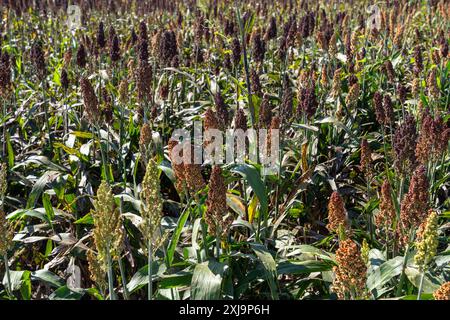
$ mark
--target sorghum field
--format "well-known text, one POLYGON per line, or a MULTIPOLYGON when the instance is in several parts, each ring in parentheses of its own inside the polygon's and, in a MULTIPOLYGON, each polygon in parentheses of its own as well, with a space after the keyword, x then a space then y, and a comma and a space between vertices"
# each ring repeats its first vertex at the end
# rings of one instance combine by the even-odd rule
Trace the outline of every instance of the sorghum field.
MULTIPOLYGON (((0 1, 0 143, 0 300, 50 299, 127 300, 273 299, 296 300, 339 299, 364 300, 395 299, 448 300, 450 296, 449 196, 450 78, 449 40, 450 6, 448 0, 406 1, 353 1, 323 0, 246 1, 204 0, 168 1, 32 0, 0 1), (176 162, 173 150, 187 151, 184 140, 173 138, 175 129, 194 131, 195 120, 205 130, 267 129, 268 137, 279 131, 278 170, 265 175, 262 164, 245 156, 244 162, 176 162)), ((206 137, 200 145, 206 147, 216 140, 206 137)))

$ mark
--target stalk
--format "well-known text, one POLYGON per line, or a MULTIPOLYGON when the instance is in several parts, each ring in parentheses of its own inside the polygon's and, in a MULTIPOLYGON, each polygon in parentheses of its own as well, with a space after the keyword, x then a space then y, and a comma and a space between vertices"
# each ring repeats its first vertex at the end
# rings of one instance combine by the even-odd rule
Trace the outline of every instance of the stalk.
POLYGON ((152 274, 152 253, 153 249, 152 248, 152 244, 151 240, 148 240, 148 264, 148 300, 152 300, 153 291, 152 274))
POLYGON ((216 253, 217 259, 219 262, 220 252, 220 235, 218 229, 216 232, 216 253))
POLYGON ((108 286, 109 290, 110 300, 116 300, 116 297, 114 291, 113 282, 113 278, 112 261, 110 251, 108 246, 107 250, 108 272, 107 270, 108 282, 108 286))
POLYGON ((249 106, 251 117, 252 126, 254 126, 255 122, 255 112, 252 99, 251 84, 250 85, 249 67, 247 57, 246 43, 245 34, 245 30, 243 25, 242 22, 239 8, 236 1, 235 0, 236 12, 238 22, 240 29, 242 45, 242 48, 244 60, 244 66, 246 77, 246 81, 248 93, 248 98, 249 106))
POLYGON ((426 271, 422 270, 421 275, 419 287, 417 298, 417 300, 421 300, 421 295, 423 288, 423 284, 425 272, 426 271))
POLYGON ((119 258, 118 261, 120 271, 122 282, 124 299, 127 300, 129 300, 129 295, 127 287, 126 278, 125 272, 122 260, 122 258, 119 258))
POLYGON ((400 296, 402 292, 403 282, 404 284, 405 278, 405 271, 407 260, 408 253, 409 249, 409 243, 406 247, 405 251, 404 258, 400 280, 397 288, 396 295, 396 296, 400 296))

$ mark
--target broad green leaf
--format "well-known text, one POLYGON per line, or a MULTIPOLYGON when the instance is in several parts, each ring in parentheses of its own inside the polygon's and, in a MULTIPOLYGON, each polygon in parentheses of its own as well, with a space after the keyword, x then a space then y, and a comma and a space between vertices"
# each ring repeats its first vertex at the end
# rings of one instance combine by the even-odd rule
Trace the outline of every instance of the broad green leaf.
MULTIPOLYGON (((432 277, 430 273, 426 272, 424 277, 423 282, 422 292, 425 293, 431 293, 430 294, 437 290, 440 286, 439 280, 433 277, 432 277)), ((419 288, 420 283, 421 273, 418 269, 410 266, 406 266, 405 273, 410 282, 417 288, 419 288)))
POLYGON ((210 260, 196 265, 193 273, 191 285, 191 299, 196 300, 217 300, 221 298, 221 292, 222 282, 225 265, 214 260, 210 260))
POLYGON ((271 291, 272 299, 278 299, 278 289, 276 284, 277 278, 277 268, 276 263, 273 257, 269 251, 263 245, 255 243, 249 244, 262 264, 264 268, 265 273, 265 277, 268 282, 271 291))
POLYGON ((380 265, 380 267, 375 269, 372 273, 369 274, 367 281, 367 286, 370 292, 371 291, 377 288, 380 288, 386 283, 394 277, 400 275, 402 271, 403 262, 405 257, 399 256, 394 258, 387 261, 380 265))
MULTIPOLYGON (((127 286, 128 291, 131 293, 148 284, 148 265, 145 265, 145 266, 141 268, 136 272, 128 283, 127 286)), ((152 264, 152 280, 156 280, 158 276, 159 275, 163 273, 165 269, 165 265, 160 265, 156 262, 158 261, 153 261, 152 264)))
POLYGON ((285 261, 278 264, 277 269, 278 274, 309 274, 313 272, 320 272, 332 270, 333 264, 322 261, 313 260, 299 261, 295 261, 291 260, 289 261, 285 261))
POLYGON ((167 253, 167 259, 170 266, 173 263, 174 255, 177 245, 179 239, 183 228, 189 216, 189 211, 185 210, 179 218, 176 229, 174 231, 171 239, 168 246, 167 253))
POLYGON ((70 289, 65 285, 56 290, 49 296, 49 300, 80 300, 84 294, 86 290, 80 289, 70 289))
POLYGON ((64 280, 52 272, 48 270, 41 269, 33 272, 31 272, 31 280, 34 281, 42 281, 54 287, 58 288, 64 285, 65 284, 64 280))

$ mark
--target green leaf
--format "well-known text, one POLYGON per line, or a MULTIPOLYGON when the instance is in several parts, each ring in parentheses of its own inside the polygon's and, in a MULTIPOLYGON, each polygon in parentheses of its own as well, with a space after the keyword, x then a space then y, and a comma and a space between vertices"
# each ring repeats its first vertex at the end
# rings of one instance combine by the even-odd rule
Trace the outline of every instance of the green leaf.
POLYGON ((192 280, 193 275, 192 272, 191 272, 182 271, 177 273, 168 275, 162 275, 158 280, 158 288, 164 289, 168 289, 178 287, 185 287, 189 286, 192 280))
MULTIPOLYGON (((422 293, 429 293, 431 294, 439 288, 440 286, 439 280, 433 277, 430 273, 426 272, 423 281, 422 293)), ((420 284, 421 272, 416 268, 410 266, 406 266, 405 273, 410 282, 417 288, 419 288, 420 284)))
POLYGON ((327 271, 331 270, 333 265, 327 262, 315 260, 298 261, 294 261, 284 261, 278 264, 277 269, 278 274, 309 274, 313 272, 320 272, 327 271))
POLYGON ((178 221, 177 226, 175 229, 167 249, 167 258, 169 266, 172 264, 174 257, 175 250, 183 228, 189 216, 189 211, 185 210, 179 218, 178 221))
POLYGON ((398 256, 394 258, 387 261, 383 263, 371 273, 369 275, 367 281, 367 286, 370 292, 375 289, 380 288, 386 283, 394 277, 400 275, 402 271, 404 257, 398 256))
POLYGON ((74 222, 76 224, 85 224, 92 225, 94 224, 94 220, 91 214, 91 213, 86 214, 86 215, 79 219, 74 222))
POLYGON ((264 268, 265 277, 268 282, 270 289, 273 300, 278 300, 278 289, 276 284, 277 276, 277 268, 276 263, 270 252, 263 245, 256 243, 249 244, 262 264, 264 268))
POLYGON ((8 164, 10 168, 13 168, 14 166, 15 160, 13 148, 10 139, 10 137, 9 132, 6 136, 7 149, 8 157, 8 164))
POLYGON ((80 289, 71 289, 66 286, 68 285, 64 285, 56 290, 49 296, 49 300, 80 300, 84 294, 86 290, 80 289))
POLYGON ((43 193, 42 198, 43 203, 48 220, 51 224, 51 222, 54 218, 55 214, 53 208, 51 204, 49 195, 47 193, 43 193))
POLYGON ((31 272, 31 280, 34 281, 41 281, 50 285, 51 286, 58 288, 64 285, 65 284, 64 280, 52 272, 48 270, 41 269, 33 272, 31 272))
POLYGON ((21 286, 20 289, 21 295, 23 300, 31 300, 31 288, 30 273, 29 271, 25 271, 22 276, 21 286))
POLYGON ((46 222, 50 225, 52 225, 51 224, 45 212, 45 208, 44 210, 34 209, 26 210, 20 209, 8 214, 6 218, 13 221, 14 220, 22 218, 24 216, 34 217, 46 222))
POLYGON ((48 170, 50 171, 47 171, 38 179, 34 185, 28 198, 27 205, 27 209, 34 207, 35 207, 37 200, 40 196, 44 189, 47 184, 47 183, 51 182, 61 175, 61 172, 56 171, 52 170, 48 170))
POLYGON ((241 164, 231 168, 231 171, 240 174, 248 183, 258 198, 261 206, 261 211, 264 217, 267 215, 268 209, 268 205, 267 192, 263 182, 257 169, 254 167, 247 164, 241 164))
MULTIPOLYGON (((12 291, 15 291, 20 289, 22 285, 22 278, 24 275, 24 274, 28 272, 29 274, 29 271, 18 271, 10 270, 9 272, 10 276, 10 280, 11 288, 12 291)), ((2 283, 5 288, 8 286, 8 282, 6 272, 5 272, 2 283)))
MULTIPOLYGON (((148 265, 145 265, 145 266, 141 268, 133 275, 132 279, 128 282, 127 287, 127 288, 130 294, 131 293, 135 291, 148 284, 148 265)), ((156 281, 157 277, 165 271, 165 267, 164 264, 160 265, 156 262, 158 261, 153 261, 152 264, 152 279, 156 281)))
POLYGON ((221 290, 223 275, 226 265, 213 260, 211 260, 196 265, 193 274, 191 284, 191 299, 196 300, 217 300, 221 298, 221 290))

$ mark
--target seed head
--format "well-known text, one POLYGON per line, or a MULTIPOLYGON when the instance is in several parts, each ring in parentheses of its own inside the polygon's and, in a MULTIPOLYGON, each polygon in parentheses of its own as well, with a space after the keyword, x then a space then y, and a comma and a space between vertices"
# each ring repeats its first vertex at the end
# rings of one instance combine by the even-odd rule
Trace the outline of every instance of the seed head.
POLYGON ((99 48, 104 48, 106 44, 104 29, 104 25, 103 22, 100 22, 98 26, 97 37, 97 44, 99 48))
POLYGON ((341 69, 338 69, 334 72, 333 79, 331 94, 332 97, 336 98, 340 95, 341 91, 341 69))
POLYGON ((65 92, 67 90, 69 86, 69 80, 68 75, 66 69, 62 68, 60 78, 61 86, 65 92))
POLYGON ((420 74, 422 72, 423 68, 423 64, 422 47, 419 45, 417 45, 414 49, 414 55, 413 53, 414 59, 414 72, 416 75, 416 76, 420 74))
POLYGON ((369 179, 372 174, 372 160, 371 158, 372 152, 368 143, 367 139, 363 139, 361 142, 361 150, 360 163, 360 167, 363 172, 366 176, 369 179))
MULTIPOLYGON (((184 191, 185 181, 186 183, 185 175, 184 164, 182 163, 177 163, 174 158, 175 154, 173 154, 174 150, 174 149, 179 143, 178 141, 171 139, 170 139, 168 143, 168 147, 169 157, 171 159, 172 165, 172 169, 173 169, 176 181, 175 186, 178 192, 178 193, 182 193, 184 191)), ((181 154, 177 156, 184 156, 181 154)))
POLYGON ((260 34, 259 31, 255 31, 252 35, 252 44, 253 56, 254 60, 258 63, 262 63, 263 62, 266 49, 265 43, 260 34))
POLYGON ((338 250, 336 252, 336 259, 337 265, 333 269, 336 278, 333 281, 332 290, 338 295, 339 299, 353 299, 362 298, 365 294, 365 285, 367 277, 367 268, 361 256, 360 250, 357 244, 351 239, 347 239, 343 241, 340 241, 338 250))
POLYGON ((403 104, 406 100, 407 92, 407 88, 403 85, 399 83, 397 86, 397 90, 398 100, 403 104))
POLYGON ((425 167, 421 165, 415 170, 411 180, 408 192, 404 197, 401 204, 400 221, 397 226, 397 233, 400 243, 404 245, 407 243, 410 231, 419 227, 426 217, 429 206, 428 199, 428 192, 429 184, 426 175, 426 171, 425 167))
POLYGON ((88 268, 91 280, 95 283, 100 290, 100 292, 105 292, 107 287, 107 282, 105 278, 105 273, 106 275, 107 270, 104 270, 103 265, 99 260, 98 255, 97 255, 91 250, 90 249, 87 253, 88 268))
POLYGON ((38 40, 36 40, 33 44, 31 50, 31 57, 30 57, 34 67, 34 69, 36 73, 40 80, 41 80, 45 77, 46 73, 46 66, 44 54, 42 47, 42 42, 38 40))
POLYGON ((90 82, 87 78, 84 77, 80 79, 81 94, 83 98, 84 104, 84 108, 88 121, 92 124, 99 124, 101 116, 100 111, 98 107, 98 101, 93 88, 90 82))
POLYGON ((148 42, 145 40, 141 40, 139 43, 139 49, 138 47, 139 53, 139 61, 142 62, 147 62, 149 57, 148 48, 148 42))
POLYGON ((6 218, 5 212, 1 208, 0 211, 0 254, 3 258, 12 247, 13 243, 13 239, 14 233, 12 227, 9 222, 6 218))
POLYGON ((117 259, 122 249, 123 233, 121 215, 115 203, 113 194, 111 188, 107 182, 102 181, 97 191, 97 198, 94 202, 94 210, 90 211, 94 220, 94 230, 93 232, 94 242, 98 252, 98 260, 103 265, 102 269, 105 270, 108 262, 108 254, 111 254, 111 259, 117 259))
POLYGON ((394 117, 393 104, 391 98, 389 94, 385 94, 383 98, 384 119, 384 124, 387 125, 388 125, 393 121, 394 117))
POLYGON ((409 114, 406 114, 404 122, 398 127, 394 134, 393 145, 395 156, 394 166, 399 173, 404 173, 411 172, 415 168, 416 160, 415 154, 417 135, 416 126, 416 122, 413 116, 409 114))
POLYGON ((417 251, 414 257, 414 261, 421 271, 425 270, 436 254, 438 245, 438 215, 433 211, 431 209, 426 220, 424 229, 423 233, 416 243, 416 247, 417 251))
POLYGON ((163 200, 161 196, 160 189, 159 169, 156 163, 152 158, 148 162, 145 175, 142 184, 142 189, 140 194, 141 202, 141 211, 142 223, 139 225, 144 239, 144 247, 148 249, 149 242, 150 244, 151 242, 153 251, 150 253, 152 254, 161 246, 165 239, 165 235, 160 235, 160 226, 163 215, 163 200))
POLYGON ((382 185, 381 190, 380 202, 379 209, 379 213, 375 217, 375 224, 380 228, 385 228, 387 231, 392 225, 395 220, 396 215, 394 207, 391 196, 392 190, 389 181, 385 180, 382 185))
POLYGON ((359 85, 358 83, 354 83, 351 87, 346 98, 346 103, 348 107, 350 107, 355 106, 358 100, 359 96, 359 89, 360 91, 359 85))
POLYGON ((231 47, 232 53, 233 63, 236 68, 239 65, 241 57, 241 46, 238 38, 234 36, 231 47))
POLYGON ((441 285, 433 294, 435 300, 450 300, 450 281, 448 281, 441 285))
POLYGON ((229 119, 228 108, 220 92, 217 92, 214 97, 215 105, 217 113, 217 118, 219 121, 219 129, 223 131, 227 129, 229 125, 229 119))
POLYGON ((439 97, 440 90, 439 89, 437 85, 436 76, 436 68, 435 68, 431 70, 427 79, 427 86, 429 95, 435 98, 439 97))
POLYGON ((120 53, 119 40, 117 35, 114 35, 114 37, 112 41, 112 45, 110 49, 110 58, 113 63, 114 63, 120 60, 120 53))
POLYGON ((262 100, 259 112, 258 127, 262 129, 263 128, 268 129, 270 126, 272 118, 272 106, 270 103, 269 96, 265 95, 262 100))
POLYGON ((1 50, 0 52, 0 97, 4 97, 4 98, 8 97, 11 91, 11 76, 10 59, 8 54, 7 53, 1 54, 1 50))
POLYGON ((247 131, 248 127, 247 122, 247 117, 243 109, 239 107, 235 115, 234 122, 234 128, 237 129, 242 129, 244 132, 247 131))
POLYGON ((87 62, 86 56, 86 52, 85 48, 83 44, 80 44, 80 45, 77 51, 76 61, 78 66, 81 68, 84 68, 87 62))
POLYGON ((277 31, 276 18, 272 16, 270 20, 270 23, 266 31, 265 36, 265 40, 267 41, 275 38, 277 34, 277 31))
POLYGON ((391 83, 394 82, 395 78, 395 72, 392 64, 390 60, 386 60, 384 63, 384 70, 386 73, 388 79, 391 83))
POLYGON ((169 66, 174 56, 178 55, 178 50, 177 45, 176 36, 174 32, 170 30, 166 30, 161 34, 161 38, 159 44, 159 57, 162 63, 169 66))
POLYGON ((331 232, 338 232, 338 230, 342 225, 346 229, 348 229, 348 224, 346 211, 344 205, 343 199, 337 191, 334 191, 331 196, 328 205, 328 220, 327 229, 331 232))
POLYGON ((129 84, 127 78, 125 78, 120 82, 118 91, 119 95, 119 100, 122 104, 126 105, 129 99, 128 92, 128 88, 129 84))
POLYGON ((222 171, 219 166, 215 165, 212 170, 209 185, 208 197, 206 203, 205 221, 208 225, 209 232, 213 235, 220 235, 224 237, 228 231, 229 227, 233 221, 231 216, 227 215, 227 210, 226 195, 227 189, 222 175, 222 171))
POLYGON ((298 93, 298 112, 300 112, 300 114, 305 114, 308 119, 310 119, 315 115, 318 105, 314 84, 309 85, 309 86, 301 88, 300 89, 298 93))
POLYGON ((382 94, 378 91, 377 90, 374 94, 373 99, 373 108, 374 108, 377 121, 380 124, 384 124, 385 122, 385 115, 383 105, 383 98, 382 94))
POLYGON ((253 89, 253 93, 257 95, 257 96, 261 96, 262 94, 262 87, 260 81, 258 71, 257 73, 256 69, 252 68, 250 71, 250 75, 251 87, 253 89))
POLYGON ((151 100, 152 88, 152 69, 150 65, 147 61, 140 60, 137 68, 135 72, 136 83, 138 99, 139 102, 143 103, 151 100))

